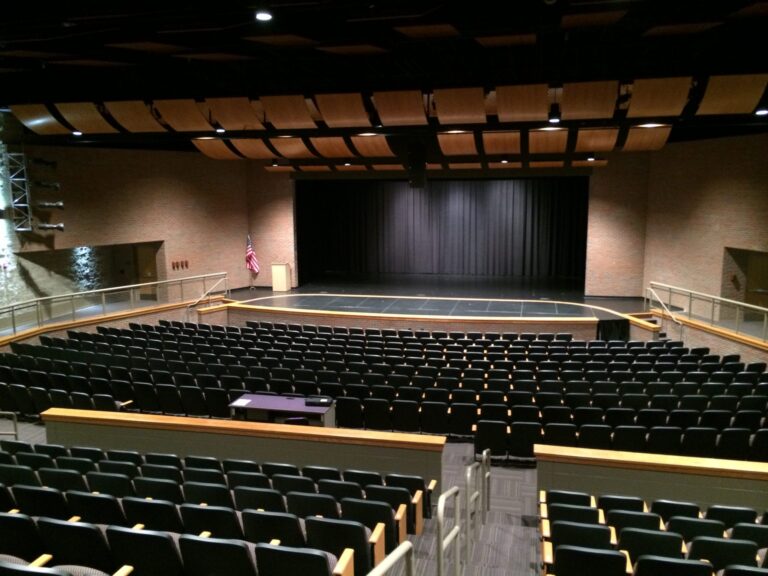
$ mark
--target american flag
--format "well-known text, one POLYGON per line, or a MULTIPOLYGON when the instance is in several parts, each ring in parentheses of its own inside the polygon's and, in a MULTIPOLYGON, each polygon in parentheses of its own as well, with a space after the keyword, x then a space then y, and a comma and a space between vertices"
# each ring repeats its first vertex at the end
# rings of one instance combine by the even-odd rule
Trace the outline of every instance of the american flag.
POLYGON ((247 240, 245 261, 247 269, 257 274, 260 270, 260 267, 254 251, 252 242, 250 237, 248 234, 247 240))

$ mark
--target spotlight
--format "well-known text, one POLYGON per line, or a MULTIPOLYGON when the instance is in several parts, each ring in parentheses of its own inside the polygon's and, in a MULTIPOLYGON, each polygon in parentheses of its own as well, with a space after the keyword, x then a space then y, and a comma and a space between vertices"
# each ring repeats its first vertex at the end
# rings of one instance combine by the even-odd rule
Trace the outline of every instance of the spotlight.
POLYGON ((552 124, 556 124, 560 123, 561 119, 560 109, 558 103, 552 103, 548 115, 548 122, 552 124))
POLYGON ((764 116, 768 115, 768 108, 762 107, 757 109, 754 113, 757 116, 764 116))
POLYGON ((53 224, 45 223, 38 223, 35 227, 39 230, 51 230, 64 231, 64 224, 62 223, 53 224))
POLYGON ((255 14, 255 19, 260 22, 266 22, 271 21, 273 17, 271 13, 269 11, 265 10, 261 9, 263 10, 258 10, 255 14))
POLYGON ((60 209, 64 209, 64 201, 57 201, 53 202, 49 201, 42 201, 37 203, 37 207, 43 209, 53 209, 51 208, 60 209))
POLYGON ((587 157, 587 161, 590 162, 594 162, 595 160, 595 159, 594 155, 591 155, 587 157))
POLYGON ((78 137, 83 135, 83 132, 81 131, 77 131, 77 130, 72 132, 72 135, 78 137))

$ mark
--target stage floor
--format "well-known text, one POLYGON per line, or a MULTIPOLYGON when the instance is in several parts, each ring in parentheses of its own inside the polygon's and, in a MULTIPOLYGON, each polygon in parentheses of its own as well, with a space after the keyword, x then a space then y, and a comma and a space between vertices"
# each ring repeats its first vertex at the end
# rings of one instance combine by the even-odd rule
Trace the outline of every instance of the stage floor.
POLYGON ((599 308, 603 308, 622 313, 634 313, 644 311, 643 298, 606 298, 584 297, 582 280, 562 279, 533 280, 525 278, 494 278, 438 275, 380 275, 366 276, 330 277, 305 284, 288 292, 275 293, 268 289, 244 289, 233 291, 232 298, 254 305, 287 308, 352 312, 457 317, 554 317, 610 318, 614 315, 599 308))

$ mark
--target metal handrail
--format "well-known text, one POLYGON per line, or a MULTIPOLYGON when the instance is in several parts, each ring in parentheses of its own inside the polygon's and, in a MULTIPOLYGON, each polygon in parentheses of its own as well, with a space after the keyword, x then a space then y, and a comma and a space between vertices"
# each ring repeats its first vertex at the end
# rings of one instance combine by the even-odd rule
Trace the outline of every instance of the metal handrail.
MULTIPOLYGON (((187 306, 185 314, 189 322, 189 314, 190 310, 194 308, 205 298, 210 295, 213 290, 214 290, 223 280, 226 284, 227 276, 225 276, 220 279, 209 289, 204 291, 202 295, 193 303, 187 306)), ((227 288, 225 285, 225 292, 227 292, 227 288)), ((209 303, 210 305, 210 298, 209 303)))
POLYGON ((669 315, 673 322, 682 328, 682 323, 672 312, 652 287, 649 287, 648 290, 656 299, 661 305, 664 311, 669 315))
MULTIPOLYGON (((50 296, 19 302, 0 307, 0 317, 10 316, 11 333, 16 334, 19 330, 19 313, 33 313, 33 320, 29 321, 29 326, 35 328, 43 325, 54 318, 43 319, 43 306, 65 306, 69 303, 71 310, 67 308, 59 309, 63 314, 71 314, 73 321, 79 312, 81 313, 88 308, 77 308, 76 303, 78 298, 93 297, 100 297, 101 305, 101 315, 106 314, 107 308, 107 294, 129 293, 130 309, 135 308, 136 290, 164 286, 169 287, 178 285, 180 291, 179 302, 184 301, 183 294, 185 283, 202 281, 204 290, 206 285, 206 279, 218 278, 214 288, 224 281, 225 285, 224 292, 229 291, 226 285, 227 277, 226 271, 208 274, 137 284, 50 296)), ((100 314, 93 312, 92 317, 100 314)))
POLYGON ((465 476, 465 515, 466 519, 465 528, 465 558, 470 559, 475 542, 478 538, 479 525, 487 522, 487 512, 490 508, 490 449, 485 449, 482 454, 481 462, 476 462, 466 467, 465 476))
POLYGON ((405 562, 405 576, 415 576, 413 544, 409 541, 404 541, 389 554, 375 567, 371 571, 367 573, 367 576, 384 576, 387 572, 403 559, 405 562))
POLYGON ((487 514, 490 510, 491 478, 491 453, 490 449, 485 449, 482 454, 481 466, 483 471, 482 486, 483 499, 482 506, 482 523, 485 524, 487 520, 487 514))
POLYGON ((440 496, 438 501, 437 520, 437 537, 438 553, 437 576, 445 576, 445 550, 453 544, 454 560, 454 576, 461 576, 459 537, 461 529, 460 516, 460 508, 459 497, 460 491, 458 487, 454 486, 440 496), (449 498, 453 498, 454 514, 454 524, 448 534, 444 536, 445 528, 445 508, 446 502, 449 498))
POLYGON ((0 432, 0 436, 13 436, 15 440, 18 440, 18 421, 16 413, 12 412, 2 411, 0 414, 0 418, 8 418, 12 423, 13 431, 8 432, 4 431, 0 432))
POLYGON ((747 308, 764 313, 768 313, 768 308, 758 306, 709 294, 699 292, 679 287, 669 285, 653 281, 649 282, 651 287, 657 287, 672 291, 676 291, 685 295, 691 295, 700 297, 704 299, 712 300, 732 305, 743 308, 747 308))

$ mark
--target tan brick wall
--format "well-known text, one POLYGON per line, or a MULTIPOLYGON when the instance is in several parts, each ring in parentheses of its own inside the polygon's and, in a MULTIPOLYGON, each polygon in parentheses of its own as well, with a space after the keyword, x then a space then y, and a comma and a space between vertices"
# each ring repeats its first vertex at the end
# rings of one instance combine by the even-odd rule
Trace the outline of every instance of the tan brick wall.
POLYGON ((613 154, 606 167, 595 170, 590 180, 586 270, 585 275, 585 294, 595 296, 637 296, 643 293, 643 270, 645 243, 648 167, 648 154, 613 154))
POLYGON ((766 159, 768 135, 746 137, 711 140, 668 145, 661 151, 652 155, 650 168, 647 237, 645 255, 645 283, 656 281, 719 296, 722 286, 724 248, 729 247, 768 252, 768 163, 766 159))
POLYGON ((261 271, 253 279, 254 286, 272 286, 272 277, 271 264, 276 263, 288 263, 290 267, 293 287, 298 285, 297 279, 294 204, 294 182, 285 174, 274 174, 266 172, 259 166, 251 165, 248 174, 248 193, 247 200, 248 206, 249 230, 254 246, 254 250, 260 263, 261 271))

